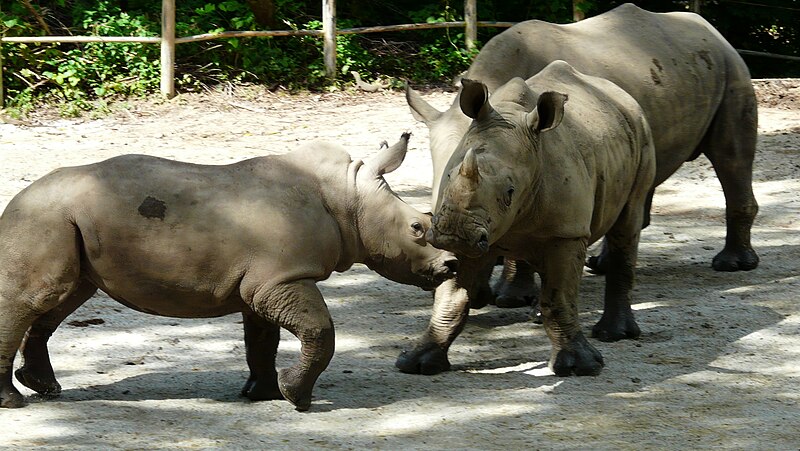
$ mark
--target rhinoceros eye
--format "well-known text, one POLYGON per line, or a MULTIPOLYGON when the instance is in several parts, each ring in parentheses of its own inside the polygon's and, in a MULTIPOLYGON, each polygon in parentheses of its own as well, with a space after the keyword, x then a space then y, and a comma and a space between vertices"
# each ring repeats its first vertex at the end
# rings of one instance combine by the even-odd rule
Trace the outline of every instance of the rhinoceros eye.
POLYGON ((514 192, 514 186, 509 186, 503 196, 503 202, 505 205, 507 207, 511 205, 512 199, 514 192))
POLYGON ((423 236, 425 231, 423 225, 419 222, 413 222, 411 225, 412 230, 414 235, 418 237, 419 237, 423 236))

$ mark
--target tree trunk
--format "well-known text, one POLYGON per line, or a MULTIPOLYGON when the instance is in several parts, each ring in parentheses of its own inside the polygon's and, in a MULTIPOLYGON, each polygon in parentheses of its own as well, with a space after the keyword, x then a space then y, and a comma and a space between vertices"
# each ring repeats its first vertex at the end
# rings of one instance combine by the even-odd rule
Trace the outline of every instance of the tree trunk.
POLYGON ((277 23, 275 15, 275 5, 273 0, 247 0, 247 4, 248 4, 255 17, 256 21, 259 25, 268 29, 274 29, 277 27, 277 23))
POLYGON ((583 8, 585 7, 586 0, 573 0, 572 5, 573 3, 573 21, 578 22, 585 18, 585 13, 583 8))

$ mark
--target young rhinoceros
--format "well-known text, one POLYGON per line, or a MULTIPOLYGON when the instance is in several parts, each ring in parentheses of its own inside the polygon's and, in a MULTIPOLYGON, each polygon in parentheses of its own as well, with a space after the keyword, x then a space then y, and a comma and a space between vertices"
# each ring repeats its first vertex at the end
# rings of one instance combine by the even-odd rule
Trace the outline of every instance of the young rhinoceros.
POLYGON ((564 61, 556 61, 526 82, 517 77, 498 89, 489 102, 486 85, 465 79, 460 104, 465 114, 474 119, 448 165, 442 196, 427 238, 435 246, 454 251, 462 259, 457 277, 437 288, 433 313, 428 329, 413 351, 402 353, 396 365, 404 372, 432 374, 449 369, 447 350, 466 322, 470 298, 476 294, 476 272, 500 255, 529 262, 542 279, 540 303, 545 328, 554 348, 549 365, 558 376, 598 374, 603 366, 602 356, 581 333, 577 311, 577 295, 587 246, 606 234, 611 262, 606 281, 605 310, 592 334, 604 341, 639 335, 630 304, 644 204, 655 173, 655 158, 649 126, 635 100, 610 81, 580 74, 564 61))
POLYGON ((382 150, 367 162, 353 161, 342 147, 318 142, 284 155, 255 158, 224 166, 198 165, 139 155, 125 155, 90 165, 58 169, 39 179, 12 199, 0 219, 0 407, 23 407, 24 399, 11 382, 13 360, 27 330, 29 335, 22 349, 23 365, 15 374, 20 383, 43 395, 61 392, 48 356, 47 339, 65 318, 99 289, 123 304, 143 312, 172 317, 214 317, 242 311, 244 319, 246 352, 250 375, 241 393, 252 400, 287 399, 299 410, 309 409, 313 385, 334 354, 334 326, 316 283, 359 262, 392 280, 431 289, 454 274, 455 257, 424 242, 430 219, 399 199, 381 176, 398 168, 405 156, 409 134, 404 134, 398 143, 382 150), (301 343, 300 362, 277 373, 274 365, 281 326, 297 336, 301 343))

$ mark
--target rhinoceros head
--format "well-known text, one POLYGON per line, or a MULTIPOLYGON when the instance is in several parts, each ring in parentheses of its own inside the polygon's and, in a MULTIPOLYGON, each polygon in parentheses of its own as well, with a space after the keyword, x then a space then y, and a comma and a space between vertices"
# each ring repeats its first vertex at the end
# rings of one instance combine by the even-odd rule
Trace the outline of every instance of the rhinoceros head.
POLYGON ((431 225, 431 215, 420 212, 403 201, 394 193, 382 175, 391 172, 398 168, 404 159, 410 134, 404 133, 399 142, 390 147, 383 147, 375 157, 365 162, 357 176, 358 199, 361 207, 357 216, 359 235, 368 255, 364 263, 373 270, 394 281, 430 289, 438 285, 446 279, 454 276, 457 265, 457 259, 452 253, 438 249, 426 242, 425 235, 431 225))
POLYGON ((460 98, 461 110, 473 121, 450 160, 438 209, 432 221, 432 227, 426 239, 435 246, 470 257, 477 257, 488 252, 490 246, 504 235, 514 223, 519 212, 524 209, 538 178, 537 155, 539 150, 541 133, 558 126, 561 122, 566 95, 547 91, 537 98, 521 79, 514 79, 499 89, 495 95, 500 99, 497 110, 488 102, 488 90, 483 83, 465 79, 460 98))

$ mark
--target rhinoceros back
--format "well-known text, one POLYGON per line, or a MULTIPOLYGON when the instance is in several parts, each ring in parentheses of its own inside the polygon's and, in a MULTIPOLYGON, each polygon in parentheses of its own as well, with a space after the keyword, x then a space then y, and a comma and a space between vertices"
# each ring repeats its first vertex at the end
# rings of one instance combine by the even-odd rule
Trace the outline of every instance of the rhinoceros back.
POLYGON ((631 4, 624 4, 606 13, 574 24, 560 25, 534 20, 520 23, 490 40, 475 59, 465 78, 482 80, 492 90, 516 76, 525 79, 537 73, 554 60, 564 60, 582 73, 608 79, 630 94, 641 106, 651 125, 659 160, 656 184, 660 183, 688 159, 693 158, 724 96, 754 96, 747 66, 729 43, 701 17, 690 13, 650 13, 631 4))

